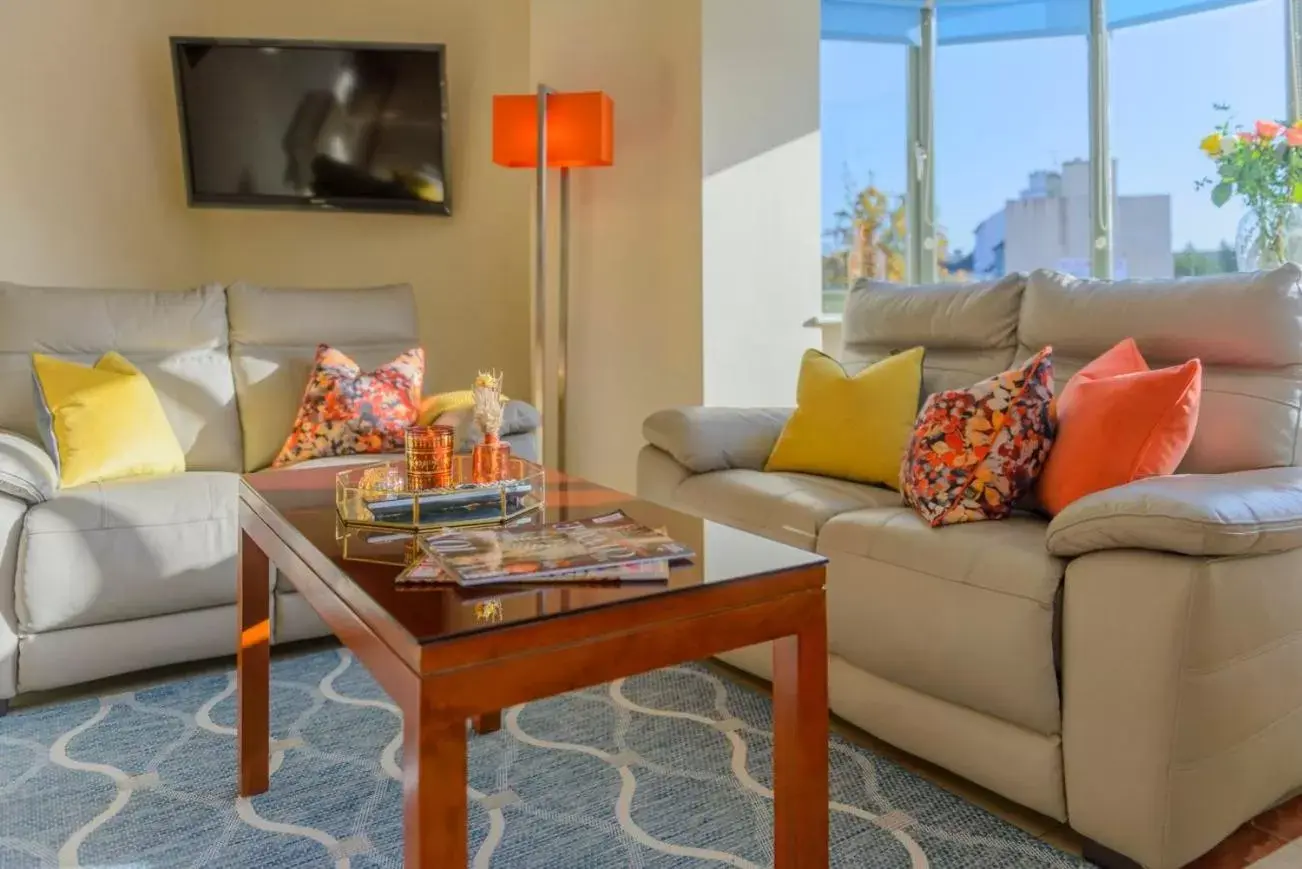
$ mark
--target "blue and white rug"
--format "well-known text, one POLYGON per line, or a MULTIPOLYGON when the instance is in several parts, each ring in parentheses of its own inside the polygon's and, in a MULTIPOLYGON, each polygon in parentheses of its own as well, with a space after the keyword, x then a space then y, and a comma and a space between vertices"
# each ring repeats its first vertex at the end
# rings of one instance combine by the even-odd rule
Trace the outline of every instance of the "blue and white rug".
MULTIPOLYGON (((402 851, 400 718, 395 707, 348 652, 339 649, 273 661, 271 788, 251 801, 236 798, 233 674, 204 675, 129 693, 14 711, 0 721, 0 867, 59 866, 108 867, 400 867, 402 851)), ((671 668, 506 710, 501 733, 469 739, 470 855, 475 867, 587 867, 770 866, 772 855, 770 702, 765 697, 698 666, 671 668)), ((836 867, 1073 867, 1085 865, 882 758, 833 736, 831 740, 831 864, 836 867)))

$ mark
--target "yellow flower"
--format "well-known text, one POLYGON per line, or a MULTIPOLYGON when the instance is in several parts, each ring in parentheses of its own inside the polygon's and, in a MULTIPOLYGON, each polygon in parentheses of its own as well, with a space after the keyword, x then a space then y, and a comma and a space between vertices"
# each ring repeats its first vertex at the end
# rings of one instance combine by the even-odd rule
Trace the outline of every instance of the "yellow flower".
POLYGON ((1212 133, 1201 140, 1199 147, 1210 157, 1214 158, 1221 152, 1221 135, 1218 133, 1212 133))

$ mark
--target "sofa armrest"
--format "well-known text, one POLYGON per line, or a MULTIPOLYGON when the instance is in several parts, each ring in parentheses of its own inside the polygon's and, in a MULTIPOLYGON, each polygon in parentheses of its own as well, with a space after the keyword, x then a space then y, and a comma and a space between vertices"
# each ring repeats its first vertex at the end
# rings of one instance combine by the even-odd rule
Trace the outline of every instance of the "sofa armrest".
POLYGON ((12 432, 0 430, 0 492, 29 504, 35 504, 51 499, 59 487, 59 477, 57 469, 50 457, 40 445, 27 438, 12 432))
POLYGON ((1051 521, 1047 531, 1047 548, 1055 556, 1076 556, 1093 551, 1111 549, 1146 549, 1200 556, 1249 556, 1282 552, 1302 547, 1302 468, 1287 467, 1222 474, 1153 477, 1088 495, 1069 505, 1051 521))
POLYGON ((680 407, 655 412, 643 422, 643 434, 647 441, 670 455, 683 466, 695 473, 703 473, 734 468, 762 470, 792 410, 788 409, 765 408, 680 407))

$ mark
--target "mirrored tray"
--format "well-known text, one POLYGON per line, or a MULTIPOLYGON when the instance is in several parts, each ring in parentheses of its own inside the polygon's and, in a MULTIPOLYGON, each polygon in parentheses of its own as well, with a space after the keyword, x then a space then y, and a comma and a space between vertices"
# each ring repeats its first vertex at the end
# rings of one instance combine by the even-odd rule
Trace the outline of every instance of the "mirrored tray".
POLYGON ((512 456, 507 461, 506 479, 498 483, 472 484, 472 458, 470 454, 458 454, 453 457, 452 486, 441 489, 414 491, 408 487, 405 461, 401 460, 350 468, 336 475, 336 504, 339 517, 343 525, 377 530, 416 532, 439 528, 499 524, 535 511, 545 503, 545 471, 543 466, 512 456))

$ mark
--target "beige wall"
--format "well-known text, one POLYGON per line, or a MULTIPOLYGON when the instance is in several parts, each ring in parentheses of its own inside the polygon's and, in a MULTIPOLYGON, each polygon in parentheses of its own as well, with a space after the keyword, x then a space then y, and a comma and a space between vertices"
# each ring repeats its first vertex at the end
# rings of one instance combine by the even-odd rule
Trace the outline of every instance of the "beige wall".
POLYGON ((802 323, 821 310, 819 52, 820 0, 702 0, 703 242, 704 402, 713 405, 750 406, 793 405, 801 354, 819 341, 802 323))
POLYGON ((274 284, 328 286, 410 281, 418 292, 422 336, 430 357, 428 389, 464 388, 478 367, 497 366, 515 383, 526 383, 529 262, 529 174, 497 168, 490 162, 491 94, 529 89, 529 0, 79 0, 17 0, 0 5, 0 279, 49 284, 179 287, 207 280, 246 279, 274 284), (186 207, 167 37, 173 35, 249 36, 447 43, 448 53, 451 181, 455 213, 451 218, 192 209, 186 207))
POLYGON ((801 326, 819 307, 818 0, 534 0, 531 44, 533 77, 562 90, 601 89, 613 96, 616 122, 615 167, 575 172, 568 467, 576 473, 628 491, 635 486, 635 456, 642 443, 641 422, 651 411, 678 404, 779 404, 792 402, 800 353, 819 337, 801 326))
POLYGON ((630 492, 635 486, 635 455, 642 442, 641 422, 651 411, 671 405, 702 402, 700 24, 699 0, 535 0, 531 44, 534 78, 563 90, 605 90, 615 103, 615 166, 573 173, 572 303, 568 469, 575 473, 630 492))

